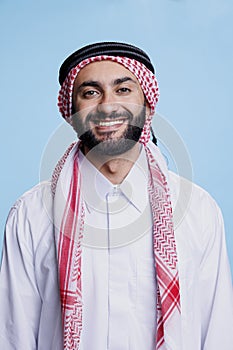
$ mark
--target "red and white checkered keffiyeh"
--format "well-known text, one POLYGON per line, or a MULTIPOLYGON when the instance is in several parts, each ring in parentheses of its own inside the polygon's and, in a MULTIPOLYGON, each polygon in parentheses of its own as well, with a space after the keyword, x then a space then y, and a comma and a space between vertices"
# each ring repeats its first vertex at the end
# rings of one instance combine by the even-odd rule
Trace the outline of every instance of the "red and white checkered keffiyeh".
MULTIPOLYGON (((71 145, 58 163, 54 171, 52 179, 52 190, 54 197, 54 223, 57 249, 62 315, 64 334, 64 350, 79 350, 82 327, 82 304, 81 263, 82 243, 85 215, 84 205, 81 195, 81 178, 78 160, 79 142, 71 145)), ((163 160, 157 147, 149 141, 151 117, 147 121, 140 142, 144 144, 147 156, 150 174, 149 178, 148 189, 153 218, 153 233, 156 274, 158 283, 157 296, 157 329, 156 350, 181 350, 180 330, 181 326, 179 280, 178 276, 176 247, 172 217, 172 210, 165 172, 160 165, 163 160)), ((71 114, 73 84, 79 70, 87 64, 86 60, 72 70, 64 82, 59 94, 59 106, 63 116, 68 119, 71 114), (72 88, 67 85, 72 81, 72 88)), ((151 107, 151 116, 158 98, 157 82, 152 84, 154 86, 147 87, 147 96, 144 90, 149 82, 144 80, 144 88, 142 88, 151 107)), ((131 67, 131 72, 136 61, 126 58, 123 64, 131 67)), ((141 63, 137 67, 137 73, 141 63)))
POLYGON ((78 72, 88 64, 99 61, 108 60, 116 62, 122 65, 135 75, 139 82, 143 92, 150 106, 150 114, 147 118, 144 126, 140 140, 141 143, 145 144, 149 141, 150 137, 150 130, 152 117, 155 111, 155 107, 158 101, 159 96, 159 92, 158 85, 155 75, 143 64, 136 60, 125 57, 113 56, 101 55, 103 56, 97 56, 85 59, 70 71, 62 85, 59 92, 58 101, 58 106, 61 113, 63 117, 68 121, 72 114, 72 100, 73 88, 74 82, 77 76, 78 72))

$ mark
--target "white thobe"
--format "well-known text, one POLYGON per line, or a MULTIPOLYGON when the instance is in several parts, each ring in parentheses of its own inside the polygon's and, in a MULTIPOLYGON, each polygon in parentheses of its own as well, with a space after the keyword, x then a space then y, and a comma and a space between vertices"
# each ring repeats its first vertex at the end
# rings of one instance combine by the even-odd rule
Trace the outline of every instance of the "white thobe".
POLYGON ((81 337, 81 350, 100 350, 104 349, 115 350, 140 350, 144 348, 148 350, 155 350, 156 318, 156 280, 153 251, 152 232, 152 219, 147 187, 148 183, 148 169, 145 151, 142 149, 140 156, 128 175, 120 185, 115 186, 110 182, 80 153, 80 166, 82 178, 82 193, 86 207, 84 234, 84 242, 82 250, 83 331, 81 337))
MULTIPOLYGON (((21 197, 12 208, 7 221, 3 254, 0 277, 0 349, 9 350, 62 350, 62 332, 55 244, 53 230, 53 217, 51 188, 48 181, 35 187, 21 197)), ((195 185, 191 185, 192 191, 186 208, 181 208, 183 203, 180 199, 181 178, 170 171, 167 178, 171 192, 171 196, 174 215, 180 284, 181 302, 182 350, 232 350, 233 338, 233 302, 231 276, 226 250, 223 222, 220 210, 213 199, 203 190, 195 185)), ((87 325, 88 311, 84 316, 87 325)), ((118 267, 112 259, 112 266, 118 267)), ((86 252, 91 248, 86 246, 86 252)))

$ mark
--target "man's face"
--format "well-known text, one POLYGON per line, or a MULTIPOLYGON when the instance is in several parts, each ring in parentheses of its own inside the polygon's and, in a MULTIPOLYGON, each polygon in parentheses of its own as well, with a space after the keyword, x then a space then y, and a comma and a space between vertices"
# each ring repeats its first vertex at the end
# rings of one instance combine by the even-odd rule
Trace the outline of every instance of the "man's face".
POLYGON ((72 125, 85 146, 89 150, 95 148, 99 153, 107 155, 117 155, 125 152, 132 148, 139 139, 145 122, 146 108, 145 98, 139 83, 134 75, 128 69, 117 63, 109 61, 102 61, 89 64, 80 71, 75 81, 73 93, 73 109, 75 113, 72 118, 72 125))

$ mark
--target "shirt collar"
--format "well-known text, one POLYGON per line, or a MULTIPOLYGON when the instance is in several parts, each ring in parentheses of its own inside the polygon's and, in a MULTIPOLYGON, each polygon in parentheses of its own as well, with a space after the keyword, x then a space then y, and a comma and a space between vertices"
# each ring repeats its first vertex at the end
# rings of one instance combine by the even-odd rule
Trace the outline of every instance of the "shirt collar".
POLYGON ((102 210, 105 206, 107 195, 116 193, 125 197, 127 201, 135 207, 140 212, 142 213, 148 203, 148 167, 146 155, 144 147, 141 147, 139 157, 122 183, 118 185, 114 185, 101 173, 98 170, 83 154, 80 149, 78 160, 82 179, 82 194, 89 213, 93 210, 102 210))

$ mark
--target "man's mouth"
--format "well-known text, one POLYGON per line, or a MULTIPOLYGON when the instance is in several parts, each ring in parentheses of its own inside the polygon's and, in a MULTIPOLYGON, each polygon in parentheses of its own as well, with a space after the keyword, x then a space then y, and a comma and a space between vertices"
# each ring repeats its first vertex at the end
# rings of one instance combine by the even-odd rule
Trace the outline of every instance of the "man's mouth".
POLYGON ((118 130, 127 120, 126 118, 120 118, 122 119, 118 119, 100 120, 93 120, 92 123, 93 123, 95 128, 96 128, 98 132, 113 132, 118 130))
POLYGON ((104 126, 108 127, 109 126, 120 125, 124 123, 125 121, 125 119, 121 119, 119 120, 104 120, 94 121, 94 125, 95 124, 98 126, 104 126))

